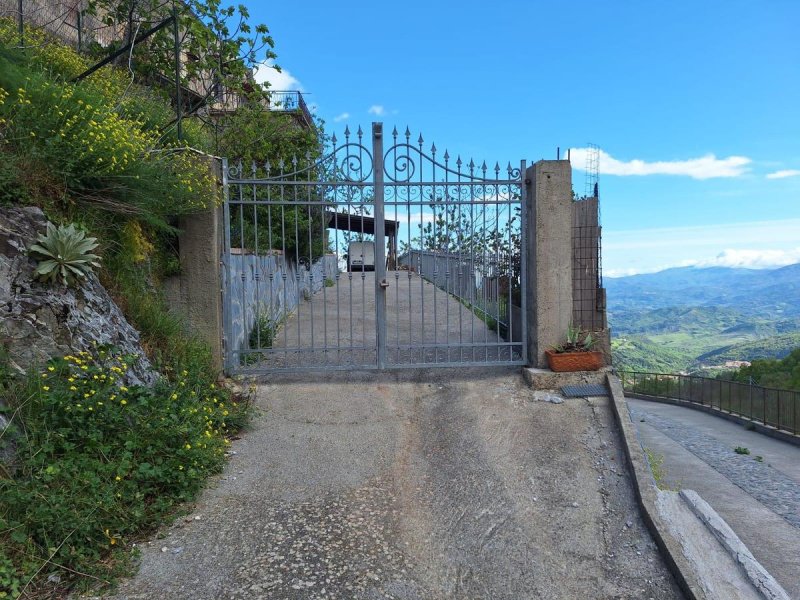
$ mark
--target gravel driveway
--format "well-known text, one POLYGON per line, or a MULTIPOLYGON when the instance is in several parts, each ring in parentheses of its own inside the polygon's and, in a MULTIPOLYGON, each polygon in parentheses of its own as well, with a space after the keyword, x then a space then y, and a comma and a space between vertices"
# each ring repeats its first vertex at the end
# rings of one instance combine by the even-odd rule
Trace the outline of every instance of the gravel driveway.
POLYGON ((486 371, 450 370, 344 374, 319 383, 287 376, 260 385, 257 415, 252 426, 233 446, 235 452, 224 474, 206 490, 193 513, 164 531, 162 538, 143 544, 140 573, 119 588, 117 598, 202 599, 230 598, 323 599, 394 599, 682 598, 639 517, 607 399, 568 399, 562 405, 535 401, 516 369, 486 371))

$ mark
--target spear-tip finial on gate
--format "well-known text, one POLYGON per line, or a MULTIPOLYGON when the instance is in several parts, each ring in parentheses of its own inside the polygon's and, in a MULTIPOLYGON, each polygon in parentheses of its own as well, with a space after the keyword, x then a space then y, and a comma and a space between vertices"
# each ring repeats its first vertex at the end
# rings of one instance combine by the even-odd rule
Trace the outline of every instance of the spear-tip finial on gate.
POLYGON ((496 162, 494 169, 496 177, 496 179, 499 179, 499 175, 500 169, 499 162, 496 162))
POLYGON ((257 165, 255 160, 252 160, 251 163, 251 169, 252 177, 255 178, 256 178, 257 165))
POLYGON ((337 141, 337 137, 336 137, 335 133, 334 133, 331 138, 331 141, 334 146, 335 146, 337 141))
POLYGON ((296 170, 298 162, 296 155, 293 155, 292 160, 293 170, 296 170))
POLYGON ((404 136, 405 135, 407 142, 410 140, 411 133, 407 125, 404 136))
POLYGON ((280 172, 283 172, 285 167, 285 163, 283 158, 280 158, 278 165, 280 172))
POLYGON ((433 157, 434 155, 434 158, 437 151, 435 144, 433 142, 430 150, 433 157))
POLYGON ((507 170, 509 177, 510 180, 513 170, 511 165, 508 161, 507 170))
POLYGON ((447 149, 446 149, 444 153, 443 157, 445 161, 445 164, 447 164, 449 160, 450 156, 447 149))
POLYGON ((460 155, 457 156, 456 164, 458 168, 458 171, 462 170, 461 169, 462 164, 462 160, 460 157, 460 155))
POLYGON ((481 169, 482 173, 484 178, 485 178, 487 167, 485 160, 482 162, 481 169))
POLYGON ((349 141, 350 132, 349 128, 350 127, 346 125, 346 127, 344 131, 345 139, 347 141, 349 141))
POLYGON ((360 125, 359 126, 357 131, 357 135, 359 139, 360 140, 361 140, 363 136, 363 131, 360 125))
POLYGON ((470 170, 470 174, 472 174, 474 171, 475 165, 473 160, 471 158, 468 166, 470 170))
POLYGON ((418 143, 420 147, 421 148, 424 142, 423 138, 421 134, 421 132, 418 138, 418 143))
POLYGON ((392 135, 395 143, 398 135, 398 132, 396 126, 393 128, 392 135))
POLYGON ((268 158, 265 162, 265 170, 268 177, 271 170, 271 163, 269 159, 268 158))

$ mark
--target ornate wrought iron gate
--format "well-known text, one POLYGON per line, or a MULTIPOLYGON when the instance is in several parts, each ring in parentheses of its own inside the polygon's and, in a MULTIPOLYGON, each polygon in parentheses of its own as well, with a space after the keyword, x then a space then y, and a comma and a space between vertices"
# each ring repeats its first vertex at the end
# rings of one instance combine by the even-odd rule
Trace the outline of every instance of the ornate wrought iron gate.
POLYGON ((526 259, 524 160, 518 167, 477 165, 424 146, 424 140, 394 131, 386 149, 381 123, 374 123, 369 147, 361 128, 354 134, 345 129, 343 141, 333 137, 331 153, 316 161, 309 156, 248 165, 223 163, 225 251, 223 259, 226 369, 229 373, 365 368, 526 364, 526 259))

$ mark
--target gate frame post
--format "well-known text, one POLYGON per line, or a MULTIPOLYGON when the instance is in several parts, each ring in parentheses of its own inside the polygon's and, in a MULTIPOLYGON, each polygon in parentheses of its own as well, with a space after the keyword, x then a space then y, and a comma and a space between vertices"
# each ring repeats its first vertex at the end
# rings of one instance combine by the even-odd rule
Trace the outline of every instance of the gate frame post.
POLYGON ((540 160, 526 170, 524 183, 527 188, 528 234, 526 251, 528 276, 527 289, 528 362, 531 367, 548 368, 545 350, 562 342, 572 319, 573 304, 572 283, 572 197, 571 164, 568 160, 540 160))
POLYGON ((385 368, 387 360, 386 339, 386 287, 381 284, 386 279, 385 248, 384 181, 383 146, 383 122, 372 122, 373 159, 373 185, 375 222, 375 264, 374 268, 375 290, 376 324, 377 364, 379 369, 385 368))
POLYGON ((223 191, 223 246, 221 254, 222 270, 222 292, 223 324, 222 347, 224 359, 222 365, 227 376, 232 374, 234 366, 231 342, 232 322, 231 318, 232 314, 230 292, 231 242, 229 192, 229 164, 227 158, 223 158, 221 163, 223 191))

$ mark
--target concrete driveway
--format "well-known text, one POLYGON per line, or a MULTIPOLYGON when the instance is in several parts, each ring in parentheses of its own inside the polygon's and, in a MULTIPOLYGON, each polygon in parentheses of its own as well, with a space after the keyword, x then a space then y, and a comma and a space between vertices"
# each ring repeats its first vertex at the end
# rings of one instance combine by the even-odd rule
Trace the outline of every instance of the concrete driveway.
POLYGON ((630 411, 643 445, 662 457, 665 471, 664 485, 675 489, 686 488, 695 490, 724 518, 753 554, 793 598, 800 598, 800 475, 800 447, 768 437, 721 418, 688 408, 632 398, 627 398, 630 411), (746 448, 750 454, 736 454, 735 447, 746 448))
MULTIPOLYGON (((397 365, 450 362, 465 363, 509 361, 513 350, 508 346, 496 346, 506 343, 497 330, 487 326, 488 316, 479 316, 462 302, 415 274, 407 271, 389 271, 386 278, 389 284, 386 293, 386 333, 388 362, 397 365)), ((376 341, 375 272, 370 272, 340 273, 332 285, 303 300, 278 331, 272 347, 279 352, 267 354, 261 366, 280 367, 300 367, 310 365, 370 365, 376 363, 376 341)))
POLYGON ((283 375, 259 386, 258 413, 250 431, 232 445, 235 452, 223 475, 203 494, 194 512, 142 546, 141 570, 118 590, 117 599, 366 599, 391 598, 401 600, 471 599, 680 598, 680 594, 638 514, 607 399, 568 399, 562 405, 536 401, 515 369, 340 374, 312 380, 283 375))

